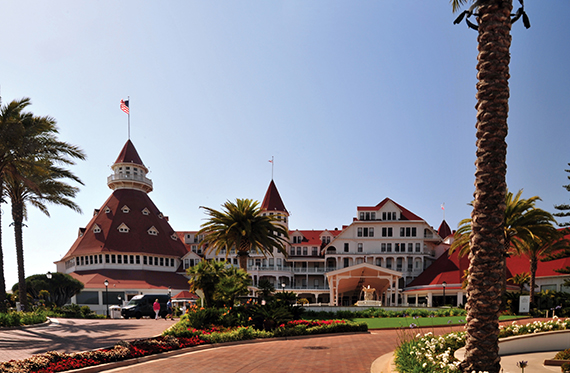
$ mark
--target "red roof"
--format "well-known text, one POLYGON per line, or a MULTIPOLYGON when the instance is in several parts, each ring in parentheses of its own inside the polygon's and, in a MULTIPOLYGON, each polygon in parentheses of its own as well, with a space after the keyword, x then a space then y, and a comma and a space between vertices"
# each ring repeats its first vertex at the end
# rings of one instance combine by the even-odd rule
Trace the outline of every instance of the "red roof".
POLYGON ((328 230, 296 230, 294 231, 289 231, 289 237, 293 236, 297 232, 303 236, 303 241, 299 244, 293 244, 296 245, 304 245, 321 246, 321 235, 326 232, 330 233, 332 235, 333 239, 343 231, 337 230, 330 231, 328 230))
POLYGON ((82 282, 86 289, 99 289, 104 288, 104 281, 108 279, 109 285, 109 290, 120 289, 168 289, 168 287, 179 289, 189 288, 188 279, 185 277, 174 272, 164 272, 154 271, 132 270, 104 269, 97 270, 81 271, 70 273, 72 277, 82 282))
POLYGON ((77 239, 70 249, 61 260, 66 260, 73 256, 100 253, 142 253, 166 256, 181 257, 187 253, 186 247, 165 218, 161 214, 159 210, 145 192, 131 189, 119 189, 114 191, 100 209, 99 213, 93 217, 86 227, 82 236, 77 239), (119 232, 118 227, 124 223, 129 229, 128 233, 119 232), (158 235, 152 235, 147 232, 153 226, 158 231, 158 235), (98 233, 94 233, 95 224, 102 230, 98 233), (129 208, 129 212, 122 212, 124 206, 129 208), (149 211, 146 215, 142 210, 149 211), (173 239, 173 235, 178 239, 173 239))
POLYGON ((131 163, 144 166, 144 165, 133 144, 129 138, 125 144, 118 157, 115 163, 131 163))
POLYGON ((199 299, 199 297, 195 294, 188 291, 181 291, 181 292, 172 297, 172 299, 199 299))
POLYGON ((279 211, 287 213, 287 211, 277 189, 277 188, 273 180, 271 180, 270 184, 261 205, 261 211, 279 211))
POLYGON ((438 229, 438 233, 441 238, 444 239, 451 235, 452 234, 452 230, 451 229, 445 220, 443 220, 438 229))
POLYGON ((396 205, 400 210, 405 220, 423 220, 422 218, 416 215, 402 206, 395 202, 389 198, 385 198, 385 199, 375 206, 359 206, 357 207, 357 211, 377 211, 381 209, 388 201, 390 201, 396 205))

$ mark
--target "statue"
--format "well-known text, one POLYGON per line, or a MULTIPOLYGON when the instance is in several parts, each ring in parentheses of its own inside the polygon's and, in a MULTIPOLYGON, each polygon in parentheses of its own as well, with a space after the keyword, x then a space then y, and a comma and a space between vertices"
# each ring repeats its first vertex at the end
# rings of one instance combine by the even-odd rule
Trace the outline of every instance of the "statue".
POLYGON ((369 284, 367 287, 365 286, 364 285, 362 290, 364 293, 364 299, 365 301, 369 301, 373 300, 374 294, 376 289, 375 288, 371 288, 369 284))

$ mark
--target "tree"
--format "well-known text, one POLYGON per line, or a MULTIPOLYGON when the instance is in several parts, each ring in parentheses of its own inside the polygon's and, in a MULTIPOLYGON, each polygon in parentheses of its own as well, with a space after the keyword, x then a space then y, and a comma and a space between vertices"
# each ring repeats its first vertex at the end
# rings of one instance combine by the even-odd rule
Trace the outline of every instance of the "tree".
POLYGON ((530 275, 528 272, 525 272, 517 274, 509 279, 507 279, 520 288, 520 292, 522 295, 524 288, 524 286, 530 283, 530 275))
POLYGON ((524 240, 515 240, 514 248, 518 255, 525 255, 529 258, 530 264, 530 302, 534 303, 535 287, 535 281, 538 264, 540 258, 556 253, 569 248, 569 241, 563 239, 563 235, 558 231, 554 231, 551 236, 543 237, 534 236, 532 239, 524 240))
POLYGON ((288 237, 288 231, 279 221, 277 217, 262 214, 258 202, 250 199, 237 199, 235 203, 228 201, 222 205, 223 209, 219 211, 203 206, 209 216, 208 221, 201 225, 201 229, 197 234, 205 234, 203 244, 207 245, 207 250, 219 254, 222 249, 226 249, 226 256, 230 249, 235 248, 239 259, 240 268, 247 272, 247 262, 250 252, 260 252, 265 256, 272 255, 275 248, 284 255, 288 255, 285 248, 288 237))
POLYGON ((187 269, 187 275, 191 277, 189 281, 190 287, 190 291, 194 292, 199 289, 204 293, 204 300, 207 307, 213 307, 213 298, 216 287, 219 280, 223 275, 223 271, 226 265, 220 262, 203 259, 196 265, 187 269))
MULTIPOLYGON (((33 299, 41 299, 42 292, 48 292, 47 301, 53 303, 56 307, 61 307, 69 302, 72 297, 80 292, 84 288, 84 284, 67 274, 57 272, 52 274, 52 278, 50 279, 44 274, 39 274, 30 276, 25 279, 28 293, 33 299)), ((18 291, 19 286, 18 282, 11 287, 14 292, 18 291)))
POLYGON ((250 283, 250 279, 247 272, 225 263, 211 260, 209 261, 204 259, 194 266, 187 269, 187 273, 190 277, 189 283, 190 285, 190 291, 202 290, 204 294, 204 300, 207 307, 220 306, 227 306, 232 307, 238 296, 247 295, 250 283))
POLYGON ((57 135, 58 131, 55 120, 50 117, 38 117, 22 110, 29 105, 29 99, 23 103, 19 105, 20 111, 12 115, 11 120, 21 124, 24 129, 22 136, 25 145, 17 148, 18 156, 13 158, 5 167, 2 174, 5 190, 11 201, 18 267, 19 299, 25 310, 28 308, 24 266, 23 241, 23 236, 22 232, 23 222, 27 217, 26 203, 30 203, 49 216, 45 202, 67 206, 80 213, 79 207, 71 200, 79 190, 67 184, 61 179, 70 179, 81 184, 81 180, 68 170, 60 166, 75 164, 72 158, 79 159, 85 159, 85 154, 77 147, 58 140, 57 135))
MULTIPOLYGON (((477 99, 476 108, 477 112, 476 133, 477 139, 475 185, 470 242, 471 251, 470 258, 467 309, 467 333, 465 358, 460 367, 463 372, 482 371, 497 373, 500 369, 500 358, 498 354, 498 318, 500 309, 504 268, 504 219, 506 188, 506 143, 509 89, 508 85, 510 56, 512 0, 477 0, 470 9, 464 12, 454 22, 459 23, 466 15, 468 19, 476 8, 478 26, 472 25, 478 30, 477 99)), ((458 10, 460 5, 467 3, 467 0, 452 0, 453 10, 458 10)), ((527 26, 528 20, 523 10, 518 12, 527 26)))
MULTIPOLYGON (((553 205, 555 209, 561 211, 553 214, 554 216, 559 217, 564 217, 562 218, 570 217, 570 205, 568 204, 561 204, 557 205, 553 205)), ((566 227, 570 226, 570 222, 563 222, 557 224, 561 227, 566 227)), ((562 185, 566 190, 570 192, 570 184, 566 185, 562 185)), ((570 169, 566 169, 565 172, 570 173, 570 169)), ((567 176, 568 179, 570 179, 570 176, 567 176)), ((570 166, 570 163, 567 164, 570 166)))

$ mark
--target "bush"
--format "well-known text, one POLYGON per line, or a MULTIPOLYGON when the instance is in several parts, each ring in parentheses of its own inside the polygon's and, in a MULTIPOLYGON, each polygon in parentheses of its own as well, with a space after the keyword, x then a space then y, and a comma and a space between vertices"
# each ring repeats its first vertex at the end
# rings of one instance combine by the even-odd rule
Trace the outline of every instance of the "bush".
POLYGON ((37 324, 45 322, 47 319, 45 312, 41 311, 34 312, 18 312, 0 313, 0 327, 12 327, 37 324))

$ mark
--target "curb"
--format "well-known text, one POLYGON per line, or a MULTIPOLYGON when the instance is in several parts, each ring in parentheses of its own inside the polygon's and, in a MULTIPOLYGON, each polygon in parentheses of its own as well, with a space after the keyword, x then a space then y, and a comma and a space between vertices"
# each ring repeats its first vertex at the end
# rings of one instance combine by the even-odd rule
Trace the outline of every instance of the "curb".
POLYGON ((394 351, 389 353, 381 356, 374 361, 371 366, 370 373, 389 373, 396 372, 395 368, 394 359, 394 351))

